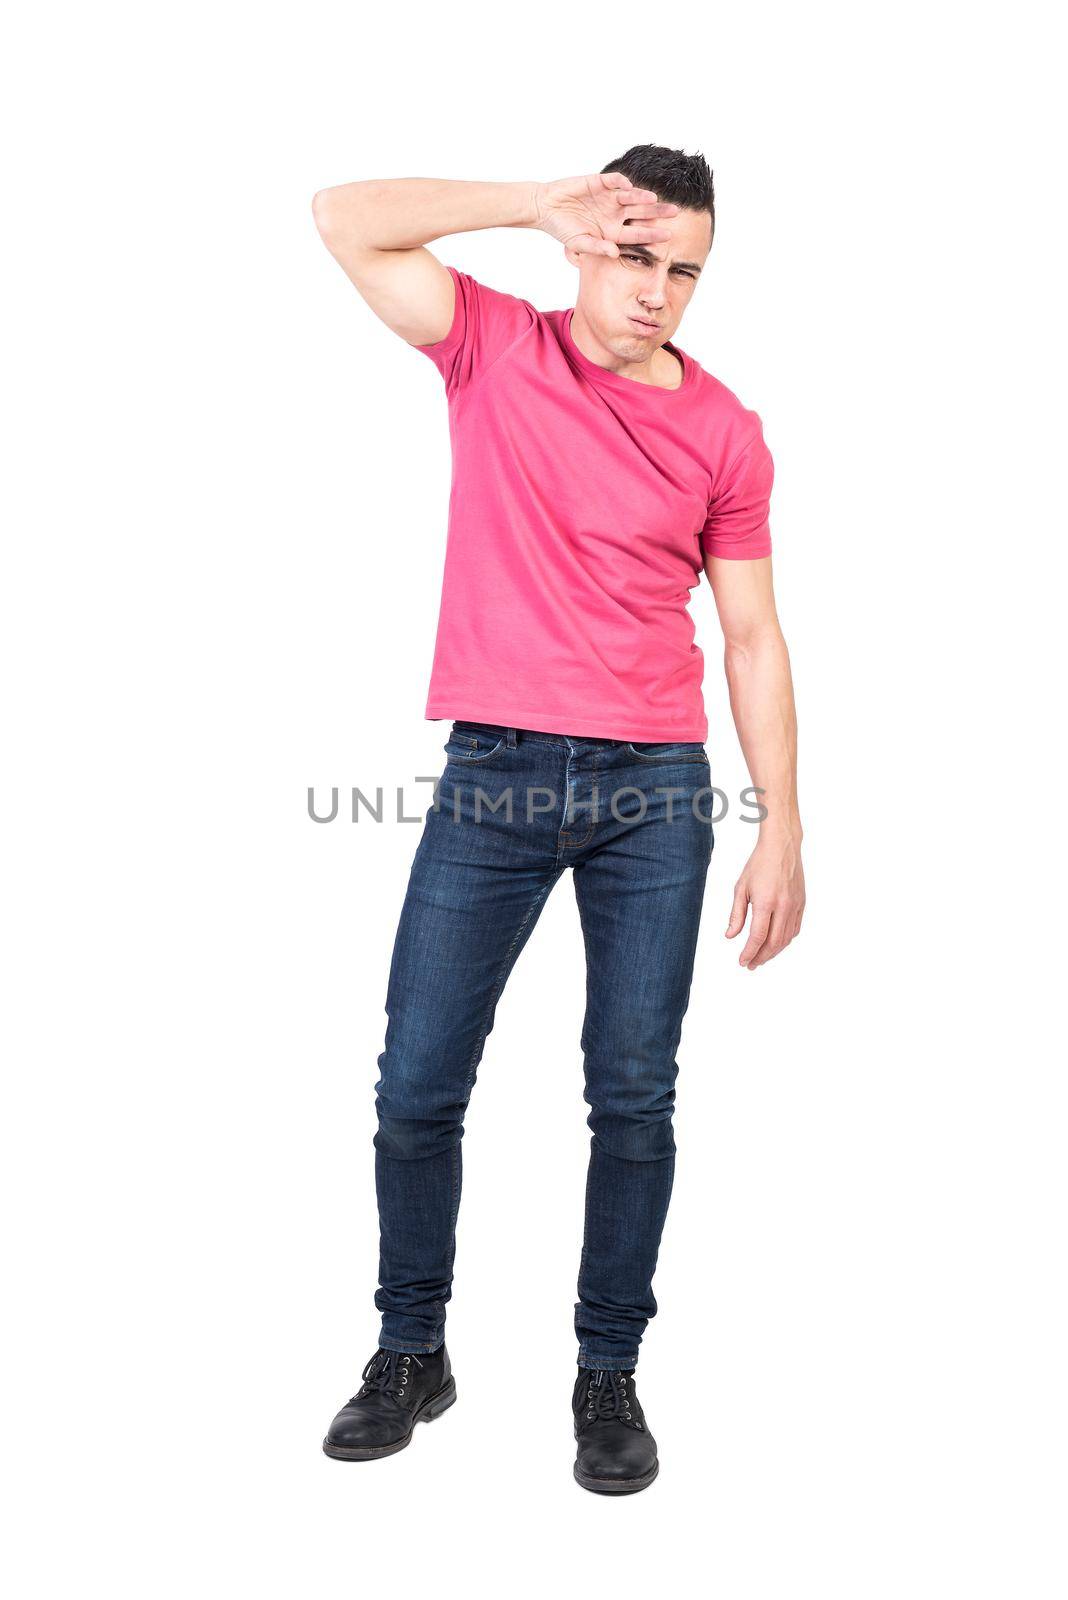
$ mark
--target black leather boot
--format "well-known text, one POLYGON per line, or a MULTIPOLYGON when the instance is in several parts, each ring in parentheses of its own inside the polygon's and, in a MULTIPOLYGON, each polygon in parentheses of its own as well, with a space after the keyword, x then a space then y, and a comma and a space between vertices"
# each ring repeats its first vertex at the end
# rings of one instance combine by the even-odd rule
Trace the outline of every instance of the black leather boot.
POLYGON ((652 1483, 659 1471, 656 1442, 649 1431, 634 1386, 634 1370, 580 1369, 572 1398, 578 1451, 573 1474, 581 1486, 594 1492, 620 1494, 637 1492, 652 1483))
POLYGON ((456 1389, 448 1354, 444 1344, 433 1354, 414 1355, 379 1349, 364 1368, 362 1387, 334 1419, 323 1442, 324 1453, 342 1460, 369 1460, 395 1453, 408 1445, 416 1422, 433 1420, 456 1401, 456 1389))

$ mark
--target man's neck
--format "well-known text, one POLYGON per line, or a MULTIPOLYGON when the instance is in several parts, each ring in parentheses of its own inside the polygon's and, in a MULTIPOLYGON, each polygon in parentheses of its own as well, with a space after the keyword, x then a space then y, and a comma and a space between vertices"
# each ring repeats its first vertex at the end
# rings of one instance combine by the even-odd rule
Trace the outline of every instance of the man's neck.
POLYGON ((659 346, 644 362, 630 362, 617 356, 601 344, 592 333, 577 305, 572 314, 570 330, 576 345, 584 356, 596 365, 638 383, 670 390, 680 387, 684 377, 684 370, 681 359, 659 346))

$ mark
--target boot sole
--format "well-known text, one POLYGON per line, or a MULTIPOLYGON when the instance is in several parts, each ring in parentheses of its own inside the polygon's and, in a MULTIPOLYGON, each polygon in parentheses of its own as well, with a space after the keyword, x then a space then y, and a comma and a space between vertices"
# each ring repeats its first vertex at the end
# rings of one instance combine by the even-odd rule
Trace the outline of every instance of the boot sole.
POLYGON ((608 1479, 595 1477, 581 1471, 576 1461, 574 1468, 574 1476, 579 1485, 591 1492, 603 1494, 628 1494, 638 1492, 648 1487, 657 1477, 659 1470, 658 1459, 648 1472, 639 1477, 630 1479, 608 1479))
POLYGON ((325 1454, 334 1459, 356 1461, 370 1460, 391 1455, 409 1446, 416 1422, 433 1420, 454 1404, 457 1397, 454 1377, 450 1377, 441 1390, 426 1399, 414 1412, 412 1428, 403 1439, 381 1446, 353 1447, 336 1446, 324 1439, 322 1448, 325 1454))

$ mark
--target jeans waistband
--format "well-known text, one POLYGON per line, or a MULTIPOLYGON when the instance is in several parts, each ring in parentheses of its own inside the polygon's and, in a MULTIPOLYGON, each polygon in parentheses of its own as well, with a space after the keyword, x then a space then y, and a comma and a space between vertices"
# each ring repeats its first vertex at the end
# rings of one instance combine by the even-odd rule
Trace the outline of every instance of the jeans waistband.
POLYGON ((626 742, 618 739, 594 738, 582 735, 568 735, 458 719, 451 724, 462 732, 481 732, 504 739, 509 748, 515 748, 517 744, 528 742, 540 743, 562 747, 579 745, 617 748, 626 742))

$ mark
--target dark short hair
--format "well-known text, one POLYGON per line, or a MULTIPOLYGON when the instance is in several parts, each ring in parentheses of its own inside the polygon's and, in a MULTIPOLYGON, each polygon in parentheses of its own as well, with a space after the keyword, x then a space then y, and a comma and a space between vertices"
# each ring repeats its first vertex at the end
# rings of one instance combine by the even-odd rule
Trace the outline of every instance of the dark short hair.
POLYGON ((690 155, 681 150, 650 144, 634 145, 623 155, 604 166, 601 172, 620 171, 637 187, 653 190, 661 201, 673 203, 685 209, 708 210, 711 217, 713 235, 715 226, 715 201, 712 171, 701 152, 690 155))

